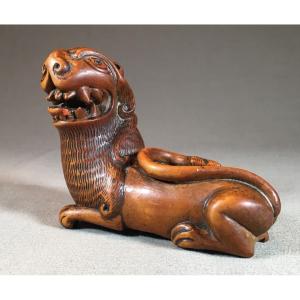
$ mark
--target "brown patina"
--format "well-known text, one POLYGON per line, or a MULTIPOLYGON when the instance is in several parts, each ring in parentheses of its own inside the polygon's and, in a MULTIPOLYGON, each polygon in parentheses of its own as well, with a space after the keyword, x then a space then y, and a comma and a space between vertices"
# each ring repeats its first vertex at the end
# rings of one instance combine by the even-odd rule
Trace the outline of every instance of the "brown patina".
POLYGON ((60 133, 62 165, 66 182, 75 204, 64 207, 59 214, 60 222, 67 228, 72 228, 80 221, 91 223, 120 231, 127 228, 156 234, 172 240, 175 245, 184 248, 214 250, 248 258, 253 255, 255 242, 268 240, 268 231, 275 221, 280 211, 280 201, 276 192, 270 184, 260 177, 246 170, 223 166, 217 162, 196 156, 188 156, 156 148, 144 148, 144 142, 137 128, 134 94, 124 76, 124 70, 119 64, 101 53, 89 48, 66 49, 52 51, 43 64, 41 86, 47 94, 47 100, 53 103, 48 110, 53 119, 53 123, 60 133))

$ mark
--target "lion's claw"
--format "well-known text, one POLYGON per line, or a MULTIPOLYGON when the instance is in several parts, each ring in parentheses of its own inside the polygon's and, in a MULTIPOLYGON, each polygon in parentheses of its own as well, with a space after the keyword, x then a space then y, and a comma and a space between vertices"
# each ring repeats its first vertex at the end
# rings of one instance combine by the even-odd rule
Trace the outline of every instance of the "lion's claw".
POLYGON ((171 239, 173 243, 177 246, 184 248, 193 248, 193 244, 199 239, 199 231, 197 227, 192 224, 188 223, 181 223, 174 227, 171 233, 171 239))

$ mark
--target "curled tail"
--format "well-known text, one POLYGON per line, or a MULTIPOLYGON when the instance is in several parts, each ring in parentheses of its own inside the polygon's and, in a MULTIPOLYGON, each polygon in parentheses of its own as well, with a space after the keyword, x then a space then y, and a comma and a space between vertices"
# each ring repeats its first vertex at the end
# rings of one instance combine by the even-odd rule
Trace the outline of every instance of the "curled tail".
POLYGON ((170 152, 155 148, 143 148, 138 154, 137 159, 140 167, 150 176, 156 179, 169 182, 174 182, 178 183, 183 182, 215 179, 236 180, 248 184, 254 187, 264 194, 273 209, 275 220, 280 212, 281 206, 280 199, 274 188, 265 180, 259 176, 249 171, 237 168, 227 167, 219 166, 221 167, 184 165, 185 159, 189 157, 183 155, 170 152), (179 164, 174 164, 174 161, 179 162, 179 164))

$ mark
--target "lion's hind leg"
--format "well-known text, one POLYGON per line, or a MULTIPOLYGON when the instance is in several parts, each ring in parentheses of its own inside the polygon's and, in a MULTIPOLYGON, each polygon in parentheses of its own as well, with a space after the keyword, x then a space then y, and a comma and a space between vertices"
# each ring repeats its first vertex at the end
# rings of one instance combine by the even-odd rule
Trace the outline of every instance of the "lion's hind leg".
POLYGON ((243 257, 251 257, 254 253, 254 248, 256 241, 262 241, 268 239, 267 231, 273 223, 273 213, 271 208, 262 196, 256 191, 248 187, 240 187, 236 188, 226 189, 216 193, 209 200, 204 210, 205 220, 207 225, 207 229, 203 229, 191 223, 183 223, 179 224, 172 230, 171 239, 178 247, 193 249, 204 249, 222 252, 243 257))
POLYGON ((215 250, 220 249, 221 246, 218 240, 217 241, 211 233, 207 230, 200 227, 189 222, 183 222, 178 224, 172 229, 171 234, 171 239, 174 244, 179 247, 188 249, 209 250, 215 250))

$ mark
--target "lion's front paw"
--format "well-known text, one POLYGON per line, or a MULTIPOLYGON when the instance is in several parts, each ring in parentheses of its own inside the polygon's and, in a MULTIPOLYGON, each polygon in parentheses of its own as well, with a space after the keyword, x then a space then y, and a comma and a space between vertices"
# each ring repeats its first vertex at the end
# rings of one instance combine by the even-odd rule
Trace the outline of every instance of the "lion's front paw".
POLYGON ((60 211, 59 216, 59 220, 62 225, 63 226, 68 229, 71 229, 75 227, 76 223, 76 219, 75 217, 77 213, 76 205, 69 205, 67 206, 66 206, 60 211))

